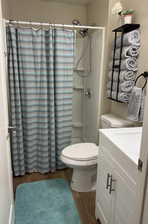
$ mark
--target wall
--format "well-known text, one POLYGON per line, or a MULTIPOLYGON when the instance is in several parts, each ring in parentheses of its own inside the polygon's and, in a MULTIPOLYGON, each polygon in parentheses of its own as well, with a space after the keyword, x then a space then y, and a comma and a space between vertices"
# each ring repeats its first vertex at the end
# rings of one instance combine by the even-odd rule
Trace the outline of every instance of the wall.
MULTIPOLYGON (((140 56, 138 61, 139 67, 139 73, 141 73, 146 70, 147 72, 148 68, 147 58, 148 46, 147 41, 148 31, 147 26, 148 28, 147 11, 148 6, 148 2, 147 0, 143 0, 142 3, 141 7, 139 7, 139 0, 130 1, 126 0, 121 0, 122 4, 123 4, 124 8, 131 8, 135 10, 135 17, 134 22, 136 23, 140 23, 141 25, 141 41, 140 56)), ((111 105, 111 112, 112 112, 124 117, 127 117, 127 106, 123 104, 112 102, 111 105)), ((110 14, 110 26, 109 28, 111 33, 111 29, 116 26, 119 25, 119 20, 117 17, 110 14)), ((115 2, 119 1, 117 0, 110 0, 110 11, 115 2)), ((112 39, 112 36, 110 36, 110 43, 112 39)))
POLYGON ((143 213, 144 211, 143 218, 143 224, 147 224, 148 222, 148 183, 147 185, 145 198, 144 209, 143 213))
MULTIPOLYGON (((108 37, 109 39, 108 30, 108 23, 109 19, 108 12, 109 4, 109 0, 94 0, 88 5, 87 10, 88 20, 88 24, 95 24, 99 26, 104 26, 105 28, 105 46, 103 72, 103 76, 101 82, 100 99, 102 99, 98 102, 99 110, 97 111, 100 111, 98 115, 99 118, 101 114, 108 113, 110 110, 110 102, 106 97, 106 77, 108 61, 109 50, 108 43, 108 37)), ((100 125, 100 118, 98 121, 98 128, 100 125)))
MULTIPOLYGON (((105 52, 104 69, 104 78, 102 82, 103 89, 102 90, 102 98, 101 109, 102 113, 111 112, 125 118, 127 117, 127 105, 119 103, 117 103, 113 101, 108 101, 106 98, 106 79, 108 71, 108 64, 110 59, 111 53, 110 49, 112 48, 112 42, 114 37, 112 31, 112 29, 120 25, 120 21, 118 16, 112 15, 111 10, 113 6, 118 0, 108 0, 104 1, 98 0, 96 0, 92 2, 94 3, 89 4, 87 11, 88 13, 88 20, 89 24, 93 24, 94 23, 98 25, 102 25, 106 27, 106 48, 105 52)), ((141 44, 139 62, 139 73, 144 72, 142 71, 148 70, 147 67, 147 54, 148 50, 147 39, 148 31, 147 27, 148 25, 147 16, 147 12, 148 2, 145 0, 142 3, 142 7, 139 7, 139 1, 137 0, 133 1, 125 0, 121 0, 122 4, 123 4, 124 8, 133 8, 135 11, 135 17, 134 22, 136 23, 140 23, 141 25, 141 44)))
POLYGON ((10 10, 9 6, 9 2, 8 1, 10 0, 1 0, 2 4, 2 10, 3 18, 8 18, 9 16, 9 10, 10 10))
POLYGON ((106 26, 107 22, 108 14, 108 0, 94 0, 88 4, 87 9, 87 14, 88 24, 95 24, 101 26, 106 26))
POLYGON ((86 24, 87 18, 86 7, 81 5, 71 4, 52 2, 51 2, 47 0, 24 0, 26 1, 18 0, 9 0, 10 9, 10 13, 9 18, 12 19, 20 20, 35 21, 43 22, 60 23, 62 24, 66 23, 71 24, 73 19, 78 19, 80 20, 82 24, 86 24))
POLYGON ((102 25, 105 26, 106 30, 105 52, 104 55, 105 58, 104 63, 104 77, 102 81, 102 95, 101 110, 101 114, 111 112, 120 116, 126 117, 127 115, 127 106, 124 104, 117 103, 106 99, 106 85, 108 70, 108 66, 111 55, 112 43, 114 37, 112 31, 113 28, 119 26, 120 22, 118 17, 112 15, 111 10, 113 6, 118 0, 107 0, 103 1, 99 0, 95 0, 93 3, 89 4, 88 9, 87 7, 88 16, 88 20, 90 24, 94 23, 98 25, 102 25))
MULTIPOLYGON (((102 98, 101 109, 102 113, 111 112, 125 118, 127 117, 127 105, 119 103, 117 103, 113 101, 108 101, 106 98, 106 79, 108 71, 108 67, 109 59, 111 55, 112 42, 114 37, 112 31, 112 29, 120 25, 120 21, 118 16, 112 15, 111 10, 113 6, 118 0, 108 0, 104 1, 98 0, 96 0, 92 2, 94 3, 89 4, 88 7, 87 11, 88 15, 88 20, 89 24, 94 24, 94 23, 101 26, 102 25, 106 27, 106 48, 105 52, 104 69, 104 78, 102 82, 102 98)), ((147 12, 148 2, 145 0, 142 3, 142 7, 139 8, 139 1, 137 0, 135 1, 121 0, 122 4, 123 4, 124 8, 133 8, 135 11, 135 18, 134 22, 136 23, 140 23, 141 25, 141 44, 139 62, 139 73, 144 72, 142 71, 148 70, 147 67, 147 56, 148 46, 146 42, 147 41, 146 39, 148 34, 148 30, 147 28, 148 24, 147 17, 147 12)))

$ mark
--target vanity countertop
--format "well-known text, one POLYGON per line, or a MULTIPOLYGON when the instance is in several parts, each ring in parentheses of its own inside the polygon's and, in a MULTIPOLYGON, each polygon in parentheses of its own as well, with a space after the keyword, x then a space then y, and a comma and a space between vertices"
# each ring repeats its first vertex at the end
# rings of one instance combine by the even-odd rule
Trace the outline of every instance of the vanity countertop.
POLYGON ((104 129, 100 129, 100 133, 101 133, 107 137, 117 148, 121 151, 131 160, 137 165, 138 165, 138 161, 140 154, 140 149, 142 134, 142 127, 135 127, 133 128, 120 128, 104 129))

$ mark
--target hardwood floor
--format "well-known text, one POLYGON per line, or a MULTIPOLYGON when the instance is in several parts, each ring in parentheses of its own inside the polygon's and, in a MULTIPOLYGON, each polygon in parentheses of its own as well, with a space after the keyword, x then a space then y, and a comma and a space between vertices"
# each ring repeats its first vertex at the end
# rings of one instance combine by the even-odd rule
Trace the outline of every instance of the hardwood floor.
MULTIPOLYGON (((73 197, 75 201, 80 217, 81 221, 81 224, 95 224, 97 223, 95 217, 95 192, 83 193, 72 191, 73 197)), ((72 173, 71 169, 63 169, 65 170, 54 172, 56 173, 42 174, 38 173, 28 174, 22 177, 14 177, 13 181, 14 187, 14 191, 16 191, 16 187, 20 184, 30 182, 48 179, 57 178, 63 178, 69 181, 70 182, 71 177, 72 173)))

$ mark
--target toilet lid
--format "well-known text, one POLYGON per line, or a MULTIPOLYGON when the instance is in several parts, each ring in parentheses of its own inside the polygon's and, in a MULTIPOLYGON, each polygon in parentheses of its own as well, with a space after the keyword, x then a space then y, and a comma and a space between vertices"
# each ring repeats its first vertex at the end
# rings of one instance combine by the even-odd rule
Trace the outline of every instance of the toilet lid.
POLYGON ((98 154, 98 146, 96 144, 92 143, 77 143, 79 144, 74 144, 67 147, 62 151, 62 155, 68 158, 73 160, 77 160, 79 161, 83 160, 83 161, 96 159, 98 154))

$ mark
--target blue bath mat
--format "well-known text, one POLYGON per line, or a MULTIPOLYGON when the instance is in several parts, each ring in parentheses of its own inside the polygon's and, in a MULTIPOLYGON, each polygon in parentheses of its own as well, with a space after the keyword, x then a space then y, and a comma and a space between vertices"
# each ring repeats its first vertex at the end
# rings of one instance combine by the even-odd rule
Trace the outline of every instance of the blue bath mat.
POLYGON ((61 179, 52 179, 50 180, 40 181, 29 183, 22 184, 18 186, 16 193, 16 206, 15 210, 16 216, 16 224, 80 224, 80 220, 77 209, 76 209, 74 201, 68 184, 65 180, 61 179))

